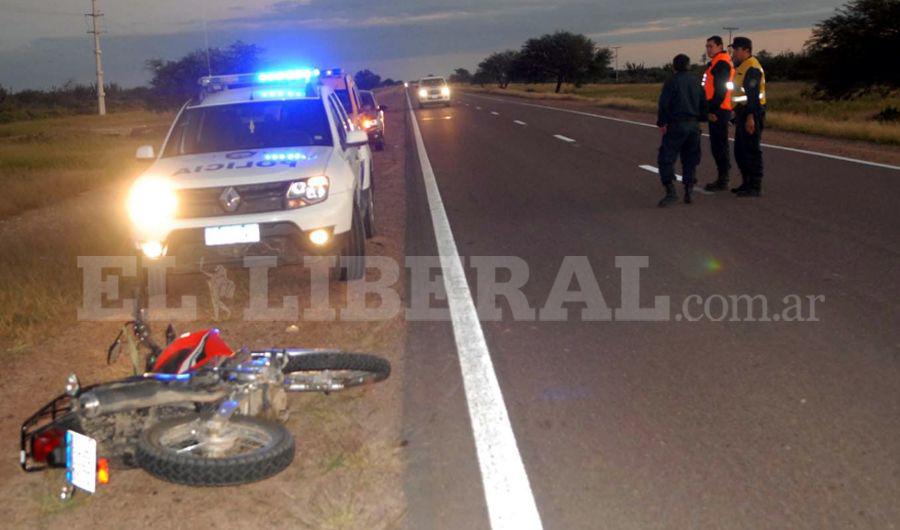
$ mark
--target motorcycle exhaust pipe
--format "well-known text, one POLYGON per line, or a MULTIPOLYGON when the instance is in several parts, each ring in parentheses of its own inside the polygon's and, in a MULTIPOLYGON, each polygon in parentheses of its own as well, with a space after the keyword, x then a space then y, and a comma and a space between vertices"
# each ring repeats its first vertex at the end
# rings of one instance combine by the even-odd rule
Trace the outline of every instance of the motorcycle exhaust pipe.
POLYGON ((101 415, 131 411, 144 408, 187 403, 207 403, 219 401, 227 396, 227 390, 221 386, 215 386, 204 388, 180 388, 175 385, 153 380, 142 380, 144 381, 115 383, 94 388, 82 394, 78 399, 78 410, 87 417, 95 417, 101 415))

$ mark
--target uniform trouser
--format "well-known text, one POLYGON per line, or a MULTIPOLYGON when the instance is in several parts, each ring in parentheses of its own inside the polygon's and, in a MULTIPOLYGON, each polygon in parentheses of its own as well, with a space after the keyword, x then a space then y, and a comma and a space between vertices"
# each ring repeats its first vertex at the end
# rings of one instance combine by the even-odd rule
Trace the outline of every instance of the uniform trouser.
POLYGON ((720 109, 715 112, 717 120, 709 122, 709 130, 711 151, 717 167, 717 173, 719 181, 727 181, 730 168, 730 148, 728 134, 728 130, 731 119, 731 111, 720 109))
POLYGON ((694 184, 696 169, 701 159, 701 148, 700 143, 701 133, 698 121, 685 121, 668 124, 666 132, 663 136, 658 155, 659 174, 663 185, 666 186, 675 180, 675 163, 680 154, 683 173, 683 182, 686 187, 694 184))
POLYGON ((741 172, 742 178, 741 187, 760 191, 763 174, 763 163, 761 147, 761 137, 764 127, 765 111, 758 113, 755 117, 755 130, 753 135, 746 133, 746 125, 748 113, 737 110, 735 116, 735 142, 734 149, 736 162, 741 172))

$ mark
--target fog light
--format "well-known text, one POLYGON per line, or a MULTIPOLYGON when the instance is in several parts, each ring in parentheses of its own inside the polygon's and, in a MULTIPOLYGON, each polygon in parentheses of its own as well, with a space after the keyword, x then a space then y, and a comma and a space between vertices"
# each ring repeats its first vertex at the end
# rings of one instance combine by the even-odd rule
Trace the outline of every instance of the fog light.
POLYGON ((330 240, 330 236, 327 230, 322 229, 318 229, 311 232, 309 238, 312 243, 316 245, 321 246, 325 244, 330 240))
POLYGON ((158 259, 164 255, 166 251, 166 247, 162 243, 158 241, 151 241, 149 242, 144 242, 141 246, 142 251, 146 257, 152 260, 158 259))

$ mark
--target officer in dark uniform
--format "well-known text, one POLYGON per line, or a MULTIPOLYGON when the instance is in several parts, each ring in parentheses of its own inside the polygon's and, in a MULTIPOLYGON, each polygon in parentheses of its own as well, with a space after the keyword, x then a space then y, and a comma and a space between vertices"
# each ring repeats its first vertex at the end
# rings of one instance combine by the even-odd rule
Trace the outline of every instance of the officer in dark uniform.
POLYGON ((745 37, 735 37, 731 47, 736 71, 732 99, 735 116, 735 159, 742 175, 742 185, 731 190, 740 197, 759 197, 761 193, 761 183, 763 176, 763 163, 761 147, 761 136, 763 131, 766 111, 765 76, 761 64, 752 54, 752 41, 745 37))
POLYGON ((680 154, 683 170, 684 202, 689 204, 693 201, 691 195, 694 185, 696 168, 701 159, 701 149, 700 145, 701 133, 699 123, 707 119, 708 109, 703 90, 697 78, 689 72, 690 60, 686 55, 680 54, 673 59, 673 67, 675 74, 665 82, 659 99, 657 124, 662 134, 662 139, 658 154, 659 173, 667 194, 658 202, 658 207, 665 207, 677 201, 678 197, 674 187, 675 175, 675 162, 680 154))
POLYGON ((722 38, 717 35, 713 35, 706 41, 706 53, 710 60, 702 79, 702 83, 709 108, 709 132, 711 152, 717 167, 717 180, 706 185, 704 189, 708 191, 720 191, 728 189, 730 162, 730 148, 728 134, 728 130, 732 117, 732 94, 734 86, 733 82, 735 71, 730 55, 725 51, 722 38))

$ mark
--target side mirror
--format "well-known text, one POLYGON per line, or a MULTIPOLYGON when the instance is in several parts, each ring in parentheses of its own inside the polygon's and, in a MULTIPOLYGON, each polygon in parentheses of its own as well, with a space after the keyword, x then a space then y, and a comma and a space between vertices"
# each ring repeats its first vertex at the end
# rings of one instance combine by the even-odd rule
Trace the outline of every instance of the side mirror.
POLYGON ((136 155, 135 155, 138 160, 153 160, 156 158, 155 153, 153 146, 149 145, 144 145, 137 148, 136 155))
POLYGON ((366 132, 361 130, 354 130, 347 133, 346 144, 350 147, 357 147, 365 145, 368 143, 368 136, 366 132))

